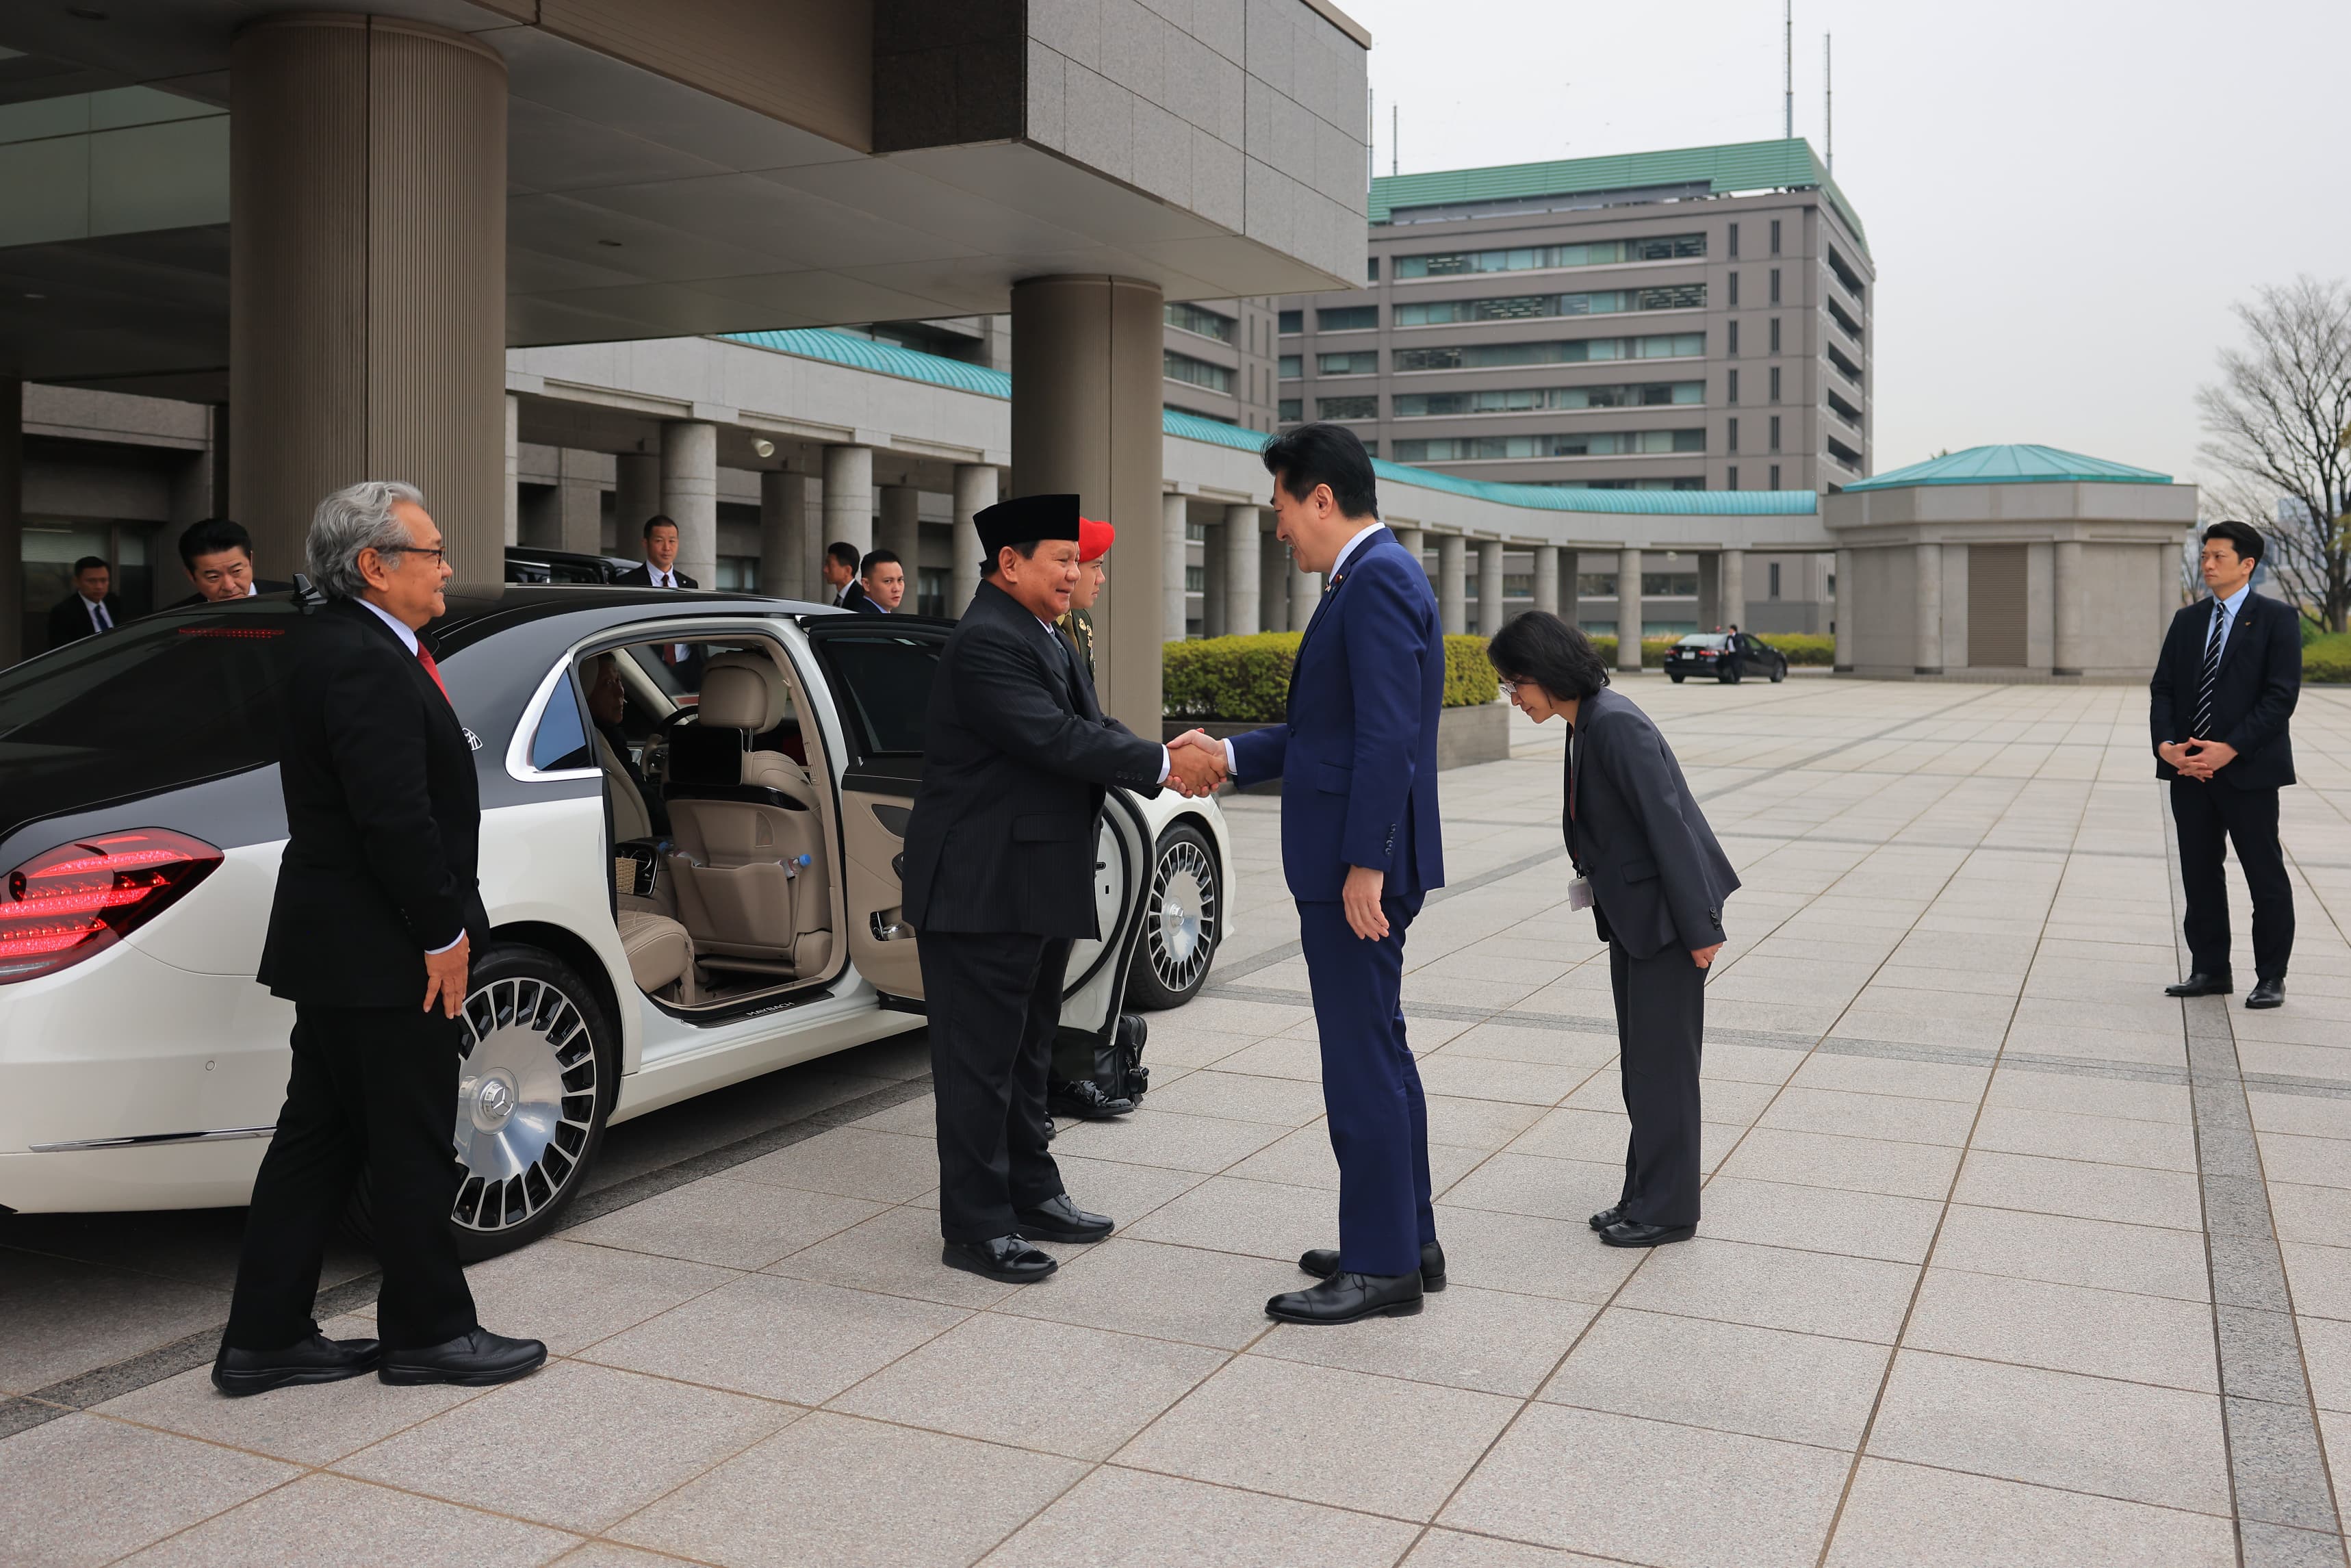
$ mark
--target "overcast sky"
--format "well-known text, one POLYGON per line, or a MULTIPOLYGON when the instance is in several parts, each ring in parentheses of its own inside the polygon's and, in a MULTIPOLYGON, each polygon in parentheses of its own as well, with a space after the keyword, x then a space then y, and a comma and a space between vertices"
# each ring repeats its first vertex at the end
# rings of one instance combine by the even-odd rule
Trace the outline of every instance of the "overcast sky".
MULTIPOLYGON (((2351 57, 2351 0, 2242 0, 2225 7, 2168 0, 1979 0, 1972 5, 1795 0, 1795 132, 1823 148, 1822 34, 1834 34, 1835 178, 1864 222, 1877 272, 1875 455, 1878 472, 1980 443, 2037 442, 2196 478, 2202 465, 2193 393, 2238 330, 2229 307, 2263 283, 2351 277, 2351 117, 2342 82, 2351 57)), ((1390 110, 1399 109, 1402 172, 1764 140, 1782 133, 1781 0, 1339 0, 1373 35, 1376 172, 1391 172, 1390 110)))

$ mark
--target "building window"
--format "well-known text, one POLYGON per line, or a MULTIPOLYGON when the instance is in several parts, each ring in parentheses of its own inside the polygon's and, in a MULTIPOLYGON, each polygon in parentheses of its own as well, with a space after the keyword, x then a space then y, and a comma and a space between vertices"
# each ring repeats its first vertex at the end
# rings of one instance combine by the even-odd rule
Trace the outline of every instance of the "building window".
POLYGON ((1782 416, 1774 414, 1770 417, 1769 427, 1769 449, 1776 453, 1782 449, 1782 416))
POLYGON ((1318 355, 1318 375, 1328 376, 1369 375, 1378 372, 1378 354, 1376 350, 1359 350, 1343 353, 1327 353, 1318 355))
POLYGON ((1735 416, 1728 420, 1727 428, 1726 450, 1734 454, 1740 450, 1740 420, 1735 416))
POLYGON ((1778 305, 1782 303, 1782 269, 1776 267, 1770 269, 1769 293, 1771 305, 1778 305))
POLYGON ((1231 319, 1185 302, 1173 302, 1164 305, 1165 322, 1169 326, 1223 342, 1234 341, 1235 321, 1231 319))
POLYGON ((1534 590, 1534 575, 1531 571, 1522 573, 1506 572, 1503 580, 1503 594, 1506 599, 1532 599, 1534 590))
POLYGON ((1399 348, 1391 351, 1391 369, 1395 371, 1502 368, 1537 364, 1700 356, 1706 351, 1704 332, 1538 342, 1505 343, 1442 348, 1399 348))
POLYGON ((1376 329, 1378 310, 1376 306, 1375 305, 1317 309, 1317 330, 1324 332, 1376 329))
POLYGON ((1727 304, 1731 308, 1736 308, 1740 304, 1740 273, 1733 271, 1728 275, 1728 287, 1727 304))
MULTIPOLYGON (((1394 443, 1394 456, 1399 462, 1458 462, 1649 455, 1701 452, 1706 449, 1703 429, 1687 429, 1407 439, 1394 443)), ((1326 410, 1331 402, 1353 400, 1323 400, 1326 410)))
POLYGON ((1769 369, 1769 393, 1771 402, 1782 402, 1782 367, 1774 365, 1769 369))
POLYGON ((1727 246, 1727 254, 1735 259, 1740 254, 1739 246, 1739 225, 1735 221, 1728 225, 1727 246))
POLYGON ((1768 565, 1768 598, 1776 601, 1782 598, 1782 563, 1772 562, 1768 565))
POLYGON ((1286 398, 1279 401, 1277 408, 1277 419, 1283 422, 1295 422, 1302 419, 1302 400, 1298 398, 1286 398))
POLYGON ((1284 379, 1297 379, 1302 375, 1302 356, 1296 354, 1280 355, 1278 360, 1278 374, 1284 379))
POLYGON ((1860 455, 1832 436, 1823 438, 1823 449, 1827 455, 1847 469, 1859 472, 1860 455))
POLYGON ((1299 309, 1284 309, 1278 312, 1278 331, 1281 334, 1297 334, 1302 331, 1302 311, 1299 309))
POLYGON ((1231 394, 1234 385, 1234 372, 1231 368, 1215 364, 1168 350, 1163 351, 1163 373, 1166 379, 1187 383, 1222 393, 1231 394))
POLYGON ((1773 354, 1779 354, 1782 350, 1781 318, 1773 317, 1769 320, 1769 351, 1773 354))
POLYGON ((1471 275, 1479 273, 1562 268, 1644 261, 1703 257, 1706 253, 1705 235, 1694 234, 1638 239, 1404 256, 1396 257, 1394 276, 1398 279, 1471 275))
POLYGON ((1706 284, 1702 282, 1671 286, 1551 295, 1517 296, 1396 305, 1393 323, 1401 328, 1472 321, 1518 320, 1586 315, 1704 308, 1707 302, 1706 284))
POLYGON ((1727 402, 1735 406, 1739 402, 1739 370, 1731 367, 1727 372, 1727 402))
POLYGON ((1317 400, 1318 420, 1356 420, 1376 418, 1376 396, 1364 395, 1321 398, 1317 400))
POLYGON ((1641 573, 1642 591, 1645 598, 1695 597, 1698 591, 1697 572, 1645 572, 1641 573))
POLYGON ((1734 491, 1740 489, 1740 471, 1738 465, 1732 465, 1727 470, 1727 489, 1734 491))
POLYGON ((1228 415, 1207 413, 1200 410, 1172 403, 1163 403, 1163 411, 1195 419, 1237 426, 1241 423, 1237 419, 1228 415))
POLYGON ((1775 491, 1781 488, 1781 465, 1772 464, 1769 468, 1769 487, 1775 491))
POLYGON ((1576 592, 1578 597, 1614 598, 1617 591, 1617 578, 1614 572, 1601 573, 1578 573, 1576 592))
POLYGON ((1558 409, 1599 409, 1702 404, 1704 382, 1689 382, 1539 389, 1513 389, 1435 393, 1397 393, 1392 399, 1393 415, 1403 418, 1521 413, 1558 409))
POLYGON ((1771 253, 1776 256, 1782 253, 1782 220, 1774 219, 1771 222, 1770 243, 1771 253))
POLYGON ((1727 324, 1727 351, 1729 356, 1736 357, 1740 352, 1740 322, 1734 319, 1727 324))
POLYGON ((1205 593, 1207 590, 1207 570, 1204 565, 1187 565, 1185 570, 1185 589, 1187 593, 1205 593))
POLYGON ((721 556, 717 560, 716 586, 720 591, 757 591, 758 558, 721 556))
POLYGON ((1378 282, 1380 277, 1380 259, 1377 256, 1367 256, 1367 266, 1366 279, 1370 282, 1378 282))
POLYGON ((1204 543, 1207 540, 1207 524, 1187 521, 1185 526, 1185 536, 1187 541, 1204 543))

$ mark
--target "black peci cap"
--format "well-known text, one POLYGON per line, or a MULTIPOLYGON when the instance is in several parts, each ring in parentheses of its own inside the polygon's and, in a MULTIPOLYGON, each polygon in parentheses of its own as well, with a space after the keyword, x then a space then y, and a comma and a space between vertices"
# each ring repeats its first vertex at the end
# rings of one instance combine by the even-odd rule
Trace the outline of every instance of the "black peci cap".
POLYGON ((1079 540, 1081 519, 1077 495, 1035 495, 1003 501, 977 512, 974 519, 987 559, 994 560, 1003 548, 1040 540, 1054 539, 1079 540))

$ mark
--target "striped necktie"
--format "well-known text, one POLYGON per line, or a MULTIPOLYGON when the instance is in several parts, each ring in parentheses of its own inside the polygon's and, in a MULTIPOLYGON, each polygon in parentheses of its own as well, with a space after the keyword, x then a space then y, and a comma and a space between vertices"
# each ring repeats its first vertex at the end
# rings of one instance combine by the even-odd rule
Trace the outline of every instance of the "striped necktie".
POLYGON ((2204 655, 2193 724, 2190 732, 2190 738, 2210 738, 2212 734, 2216 685, 2223 644, 2222 634, 2229 620, 2225 602, 2215 600, 2211 625, 2204 655))

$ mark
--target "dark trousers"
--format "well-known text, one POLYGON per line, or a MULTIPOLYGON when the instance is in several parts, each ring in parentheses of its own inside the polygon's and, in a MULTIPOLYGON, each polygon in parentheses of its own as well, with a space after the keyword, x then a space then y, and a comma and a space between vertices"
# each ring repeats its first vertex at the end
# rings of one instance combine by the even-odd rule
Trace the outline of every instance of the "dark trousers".
POLYGON ((2224 843, 2232 843, 2248 883, 2252 908, 2252 930, 2257 978, 2283 981, 2286 974, 2295 930, 2293 897, 2279 836, 2279 789, 2241 789, 2217 779, 2206 783, 2177 778, 2170 783, 2170 800, 2179 845, 2185 906, 2183 928, 2194 971, 2231 978, 2231 940, 2224 864, 2224 843))
POLYGON ((1700 1063, 1705 974, 1680 946, 1668 946, 1649 958, 1634 958, 1620 942, 1610 943, 1610 971, 1618 1026, 1622 1092, 1631 1124, 1621 1202, 1625 1218, 1637 1223, 1674 1227, 1694 1225, 1699 1218, 1700 1155, 1700 1063))
POLYGON ((1062 1179, 1047 1148, 1051 1123, 1046 1108, 1047 1081, 1071 940, 1030 935, 926 932, 920 937, 919 955, 927 1005, 935 1098, 942 1235, 949 1242, 976 1242, 1018 1231, 1015 1211, 1040 1205, 1065 1191, 1062 1179))
POLYGON ((447 1226, 461 1176, 452 1147, 459 1067, 457 1025, 444 1015, 410 1009, 337 1009, 299 1004, 291 1038, 293 1061, 286 1100, 253 1190, 225 1344, 261 1352, 282 1348, 318 1332, 312 1314, 324 1245, 365 1171, 374 1243, 382 1275, 378 1305, 379 1337, 389 1350, 439 1344, 477 1327, 475 1309, 447 1226))
POLYGON ((1354 934, 1339 902, 1299 902, 1301 941, 1318 1026, 1328 1132, 1341 1172, 1339 1215, 1341 1270, 1392 1277, 1418 1270, 1421 1245, 1435 1239, 1425 1099, 1399 1002, 1405 931, 1421 905, 1418 897, 1383 902, 1390 931, 1383 940, 1366 940, 1354 934))

